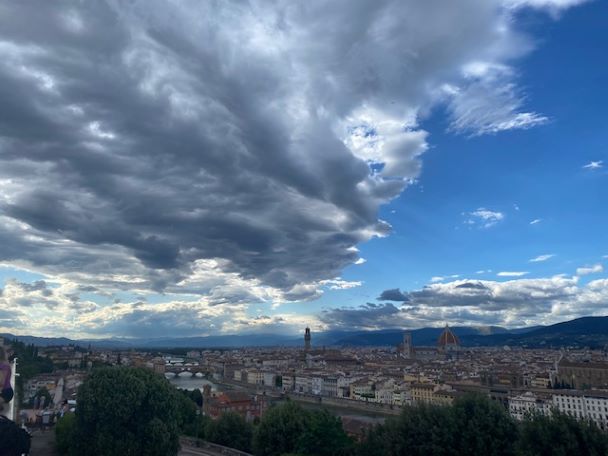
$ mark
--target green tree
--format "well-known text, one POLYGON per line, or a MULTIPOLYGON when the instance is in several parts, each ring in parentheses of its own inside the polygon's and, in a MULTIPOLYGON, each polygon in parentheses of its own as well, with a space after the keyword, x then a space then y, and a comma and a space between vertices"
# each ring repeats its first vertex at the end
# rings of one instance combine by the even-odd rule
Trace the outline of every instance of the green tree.
POLYGON ((354 451, 354 443, 345 433, 340 419, 326 410, 311 412, 292 402, 287 403, 271 408, 262 418, 254 433, 253 448, 256 456, 276 456, 288 454, 295 454, 309 456, 332 456, 351 455, 354 451))
POLYGON ((175 399, 177 404, 178 416, 178 427, 181 433, 190 436, 195 436, 198 434, 199 424, 199 418, 197 415, 197 407, 195 403, 191 398, 189 394, 184 394, 178 390, 175 395, 175 399))
POLYGON ((474 454, 489 456, 512 456, 515 452, 514 444, 518 436, 518 430, 514 421, 503 407, 495 401, 491 401, 487 396, 475 395, 465 395, 455 401, 453 406, 449 409, 452 416, 451 420, 454 425, 454 429, 456 433, 454 447, 457 454, 465 455, 474 454))
POLYGON ((376 439, 376 443, 382 449, 380 454, 399 456, 403 455, 414 456, 431 454, 435 456, 452 455, 455 435, 452 417, 447 407, 422 405, 414 407, 406 407, 397 419, 388 419, 383 429, 379 427, 381 439, 376 439))
POLYGON ((320 456, 333 456, 348 455, 352 454, 354 446, 353 442, 346 434, 342 426, 341 419, 333 415, 326 410, 309 413, 305 429, 297 442, 296 449, 298 454, 320 456))
POLYGON ((60 455, 65 455, 69 454, 69 451, 72 444, 74 430, 76 421, 74 413, 68 413, 59 419, 55 428, 56 444, 56 448, 60 455))
POLYGON ((517 429, 513 421, 499 405, 482 396, 466 396, 457 400, 452 407, 444 407, 424 405, 404 408, 399 417, 386 420, 384 425, 378 426, 369 432, 359 449, 359 454, 373 456, 379 455, 396 456, 406 455, 410 456, 427 455, 441 456, 474 455, 505 456, 514 455, 514 443, 517 437, 517 429))
POLYGON ((520 437, 517 443, 517 456, 567 456, 571 455, 584 456, 599 456, 608 454, 608 436, 593 423, 588 421, 577 421, 574 417, 555 412, 550 416, 534 415, 522 422, 521 427, 520 437))
POLYGON ((287 453, 291 453, 295 452, 300 437, 305 430, 308 423, 308 413, 298 405, 292 402, 287 403, 274 407, 270 408, 262 418, 254 433, 253 446, 253 451, 256 456, 279 456, 287 453))
POLYGON ((223 413, 217 420, 210 420, 207 424, 205 431, 205 438, 211 442, 244 451, 249 452, 251 448, 253 432, 252 426, 241 416, 235 413, 223 413))
POLYGON ((52 402, 52 398, 49 392, 46 387, 43 387, 38 390, 32 399, 30 399, 30 406, 32 406, 36 403, 38 398, 40 398, 40 402, 41 408, 45 408, 49 406, 52 402))
POLYGON ((147 370, 127 367, 99 368, 80 386, 78 393, 78 405, 76 411, 76 426, 69 454, 83 456, 117 455, 132 456, 168 456, 177 454, 179 447, 178 438, 180 431, 179 395, 166 379, 147 370))

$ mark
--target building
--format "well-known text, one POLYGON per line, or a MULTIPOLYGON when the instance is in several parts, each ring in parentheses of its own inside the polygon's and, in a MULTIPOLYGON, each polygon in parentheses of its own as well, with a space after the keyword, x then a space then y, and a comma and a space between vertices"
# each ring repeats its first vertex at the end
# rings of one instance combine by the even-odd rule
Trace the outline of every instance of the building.
POLYGON ((403 334, 403 357, 407 359, 411 359, 415 357, 414 356, 412 341, 412 336, 411 332, 408 331, 403 334))
POLYGON ((240 415, 247 420, 250 421, 257 417, 262 417, 266 407, 265 398, 260 395, 250 395, 243 392, 227 391, 215 396, 209 397, 204 400, 208 403, 205 409, 206 413, 213 419, 219 418, 223 414, 229 412, 235 413, 240 415))
POLYGON ((608 392, 603 391, 587 391, 563 390, 553 395, 553 407, 559 411, 570 415, 578 419, 588 419, 593 421, 604 431, 608 430, 608 392))
POLYGON ((404 332, 403 337, 403 342, 398 345, 398 350, 405 359, 414 359, 430 361, 438 359, 457 359, 460 349, 460 340, 452 331, 447 324, 438 338, 437 343, 435 347, 422 346, 414 347, 412 341, 412 334, 408 331, 404 332))
POLYGON ((424 403, 428 404, 432 402, 432 397, 435 389, 435 385, 431 383, 413 383, 410 388, 411 397, 414 404, 424 403))
POLYGON ((261 371, 257 369, 250 369, 246 371, 246 380, 248 384, 263 385, 264 383, 264 372, 261 371))
POLYGON ((304 338, 305 344, 305 350, 308 351, 311 349, 311 334, 310 329, 311 328, 307 327, 305 329, 305 334, 304 338))
POLYGON ((509 397, 508 400, 509 412, 512 417, 520 421, 526 417, 534 414, 549 415, 552 407, 552 401, 539 398, 533 393, 528 391, 520 395, 509 397))
POLYGON ((311 392, 311 378, 304 376, 300 375, 296 375, 295 378, 295 392, 305 394, 307 394, 311 392))
POLYGON ((338 378, 335 376, 325 376, 323 379, 323 388, 322 395, 328 397, 337 397, 338 393, 338 378))
POLYGON ((608 363, 604 362, 592 362, 588 361, 578 362, 568 360, 564 357, 557 363, 557 376, 556 381, 558 385, 568 387, 575 389, 584 389, 599 388, 608 389, 608 363))
POLYGON ((459 339, 451 330, 447 324, 439 337, 437 343, 438 352, 444 357, 448 359, 457 358, 460 350, 460 343, 459 339))

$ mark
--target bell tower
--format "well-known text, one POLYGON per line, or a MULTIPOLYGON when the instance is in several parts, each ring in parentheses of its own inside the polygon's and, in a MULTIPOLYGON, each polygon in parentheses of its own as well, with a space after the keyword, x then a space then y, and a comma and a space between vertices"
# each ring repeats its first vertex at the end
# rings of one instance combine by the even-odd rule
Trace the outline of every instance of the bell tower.
POLYGON ((311 347, 311 335, 310 328, 306 326, 304 339, 305 345, 305 349, 306 351, 310 351, 311 347))
POLYGON ((411 332, 407 331, 403 333, 403 354, 406 359, 412 359, 413 357, 412 336, 411 332))

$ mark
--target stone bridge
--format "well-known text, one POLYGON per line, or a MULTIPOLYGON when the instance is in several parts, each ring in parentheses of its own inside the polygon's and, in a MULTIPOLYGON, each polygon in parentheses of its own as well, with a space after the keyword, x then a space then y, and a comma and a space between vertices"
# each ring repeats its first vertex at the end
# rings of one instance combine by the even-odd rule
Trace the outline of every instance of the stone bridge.
POLYGON ((169 374, 169 375, 173 374, 175 376, 183 376, 185 377, 190 376, 203 377, 211 373, 211 369, 207 366, 191 365, 166 365, 164 371, 165 375, 169 374))

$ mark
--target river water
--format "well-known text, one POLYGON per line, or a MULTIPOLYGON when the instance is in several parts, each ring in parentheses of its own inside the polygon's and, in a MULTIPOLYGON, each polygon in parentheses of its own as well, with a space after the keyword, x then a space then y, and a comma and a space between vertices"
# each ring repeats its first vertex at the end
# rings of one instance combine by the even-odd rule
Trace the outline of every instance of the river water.
POLYGON ((210 385, 212 390, 217 390, 217 385, 204 378, 194 377, 179 377, 181 376, 171 377, 167 376, 170 383, 176 387, 182 389, 190 390, 199 389, 202 391, 204 385, 210 385))

